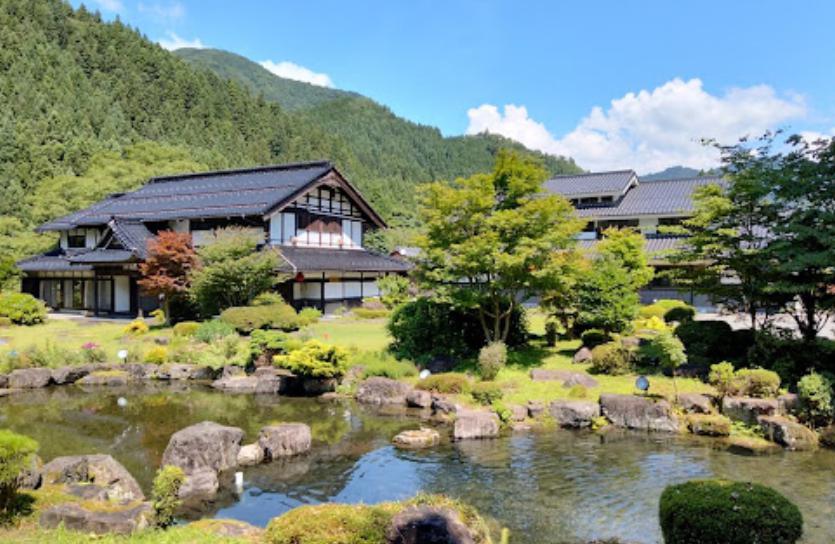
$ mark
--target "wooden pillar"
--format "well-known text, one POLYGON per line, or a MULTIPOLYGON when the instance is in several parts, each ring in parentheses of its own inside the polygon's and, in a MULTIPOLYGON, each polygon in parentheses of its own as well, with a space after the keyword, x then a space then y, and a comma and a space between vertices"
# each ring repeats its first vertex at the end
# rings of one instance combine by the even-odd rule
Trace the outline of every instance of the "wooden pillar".
POLYGON ((322 273, 321 286, 320 294, 321 304, 321 311, 324 315, 325 311, 325 272, 322 273))
POLYGON ((360 298, 363 299, 364 297, 364 273, 360 271, 360 298))
POLYGON ((97 275, 94 268, 93 281, 94 300, 93 303, 93 315, 98 317, 99 313, 99 284, 98 280, 97 275))

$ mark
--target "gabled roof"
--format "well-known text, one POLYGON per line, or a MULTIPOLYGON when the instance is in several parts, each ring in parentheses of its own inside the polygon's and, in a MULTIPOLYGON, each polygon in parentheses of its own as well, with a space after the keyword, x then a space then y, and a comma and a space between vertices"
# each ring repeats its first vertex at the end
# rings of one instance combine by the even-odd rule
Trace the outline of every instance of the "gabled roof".
POLYGON ((144 224, 137 221, 129 221, 114 219, 108 224, 114 237, 124 249, 130 252, 138 258, 143 259, 147 258, 147 249, 148 241, 155 237, 147 228, 144 224))
POLYGON ((694 210, 692 198, 693 192, 699 187, 713 183, 725 183, 719 175, 693 178, 643 181, 629 190, 621 200, 613 205, 602 207, 581 208, 576 211, 580 217, 619 217, 646 215, 688 215, 694 210))
POLYGON ((282 271, 294 273, 312 271, 339 271, 362 272, 405 272, 411 269, 412 265, 402 260, 369 252, 365 250, 360 250, 290 247, 281 246, 276 248, 283 260, 279 267, 282 271))
POLYGON ((15 264, 22 272, 55 272, 78 271, 87 271, 92 270, 91 266, 84 264, 75 264, 71 259, 75 257, 80 253, 89 251, 84 249, 78 251, 57 249, 49 252, 19 261, 15 264))
POLYGON ((82 226, 95 226, 107 224, 113 218, 137 222, 148 222, 187 219, 265 215, 285 206, 333 171, 331 178, 344 187, 368 216, 379 226, 386 225, 350 183, 327 161, 318 161, 251 168, 159 177, 151 179, 146 185, 130 193, 111 196, 85 209, 41 225, 39 231, 64 230, 82 226))
POLYGON ((562 195, 568 198, 575 198, 585 196, 622 194, 632 182, 637 180, 637 174, 632 170, 618 170, 618 171, 565 175, 555 177, 546 181, 544 187, 550 191, 562 195))

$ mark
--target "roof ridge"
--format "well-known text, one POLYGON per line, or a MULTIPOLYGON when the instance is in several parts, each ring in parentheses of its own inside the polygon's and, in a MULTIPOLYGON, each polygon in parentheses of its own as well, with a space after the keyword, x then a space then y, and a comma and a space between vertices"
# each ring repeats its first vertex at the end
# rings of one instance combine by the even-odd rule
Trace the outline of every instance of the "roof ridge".
POLYGON ((701 180, 721 178, 725 176, 721 174, 716 174, 714 175, 708 175, 694 176, 678 178, 671 178, 649 179, 644 180, 639 177, 639 181, 643 184, 647 183, 668 182, 679 182, 701 180))
POLYGON ((319 160, 317 161, 309 161, 290 163, 258 166, 254 167, 238 168, 218 170, 161 176, 151 177, 147 184, 168 182, 220 175, 238 174, 260 172, 308 168, 319 166, 333 166, 329 160, 319 160))
POLYGON ((552 176, 549 180, 557 179, 562 178, 577 177, 581 177, 612 174, 621 173, 635 173, 633 169, 621 169, 617 170, 613 170, 594 172, 586 172, 575 174, 563 174, 552 176))

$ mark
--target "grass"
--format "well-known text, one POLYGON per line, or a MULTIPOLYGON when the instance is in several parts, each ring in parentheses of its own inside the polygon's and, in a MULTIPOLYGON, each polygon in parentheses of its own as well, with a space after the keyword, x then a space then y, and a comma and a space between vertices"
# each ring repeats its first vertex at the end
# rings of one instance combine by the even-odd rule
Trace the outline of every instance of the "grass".
POLYGON ((345 316, 340 318, 319 320, 319 322, 304 329, 304 333, 311 334, 314 339, 348 348, 354 347, 366 351, 378 351, 386 349, 391 342, 391 338, 386 329, 386 319, 361 319, 350 316, 345 316))

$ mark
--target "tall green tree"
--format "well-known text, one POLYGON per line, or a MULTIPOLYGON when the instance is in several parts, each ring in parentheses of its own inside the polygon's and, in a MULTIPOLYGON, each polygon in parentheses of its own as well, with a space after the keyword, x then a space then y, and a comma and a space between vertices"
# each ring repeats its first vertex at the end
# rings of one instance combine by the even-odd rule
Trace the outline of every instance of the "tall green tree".
POLYGON ((576 235, 582 227, 569 202, 560 196, 545 194, 542 185, 549 175, 538 162, 514 152, 504 151, 498 154, 493 172, 459 179, 450 184, 432 183, 424 187, 420 196, 420 212, 427 232, 418 240, 424 254, 417 271, 419 279, 439 297, 448 299, 458 306, 477 309, 486 342, 505 341, 509 333, 512 313, 520 305, 534 297, 563 287, 563 281, 569 275, 576 235))

